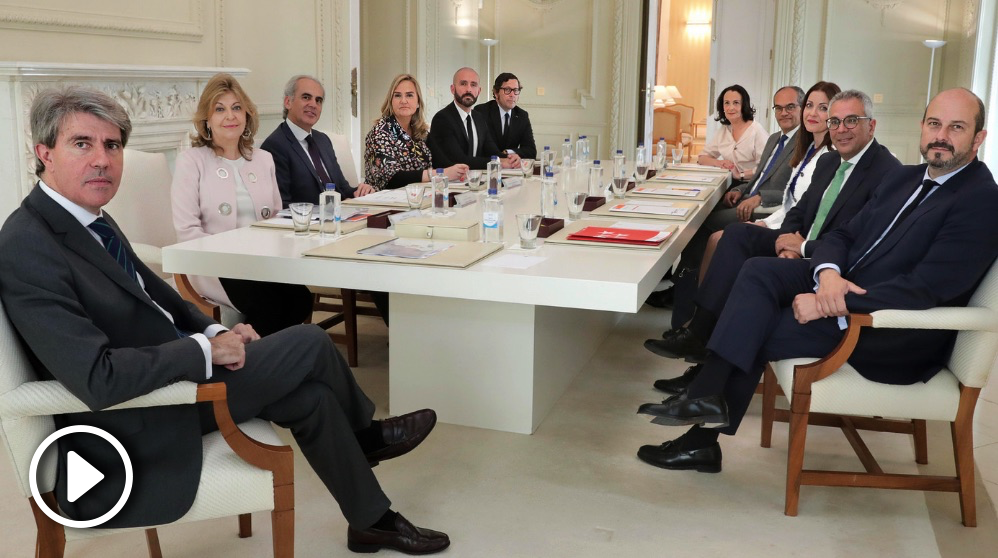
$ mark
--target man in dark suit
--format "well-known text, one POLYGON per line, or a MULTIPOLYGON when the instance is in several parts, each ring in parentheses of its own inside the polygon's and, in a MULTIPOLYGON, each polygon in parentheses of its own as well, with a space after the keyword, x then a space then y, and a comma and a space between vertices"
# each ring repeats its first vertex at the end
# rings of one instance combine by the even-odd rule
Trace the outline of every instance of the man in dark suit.
POLYGON ((522 158, 536 159, 537 151, 529 118, 528 113, 517 105, 522 86, 515 75, 506 71, 496 77, 493 88, 493 100, 474 108, 474 112, 484 114, 488 127, 488 131, 500 150, 507 153, 515 153, 522 158))
MULTIPOLYGON (((276 176, 284 207, 296 202, 317 202, 327 183, 333 183, 344 199, 363 196, 373 191, 370 185, 362 182, 354 188, 343 175, 330 139, 327 135, 312 128, 320 118, 325 96, 324 88, 318 80, 310 76, 298 75, 289 79, 284 92, 284 120, 259 147, 272 154, 276 169, 276 176)), ((352 156, 348 153, 342 155, 347 157, 352 156)))
MULTIPOLYGON (((238 423, 257 416, 290 429, 309 463, 337 501, 349 523, 348 542, 419 552, 441 550, 450 542, 444 534, 415 528, 394 511, 370 468, 372 463, 404 454, 425 438, 435 423, 435 414, 428 410, 381 421, 371 421, 375 409, 324 332, 313 326, 294 326, 261 339, 251 327, 241 323, 228 330, 203 315, 146 267, 137 257, 111 217, 102 210, 118 190, 125 146, 131 127, 127 114, 113 99, 97 91, 74 87, 40 92, 32 105, 31 120, 39 183, 0 230, 0 297, 42 380, 57 380, 91 409, 97 411, 140 396, 179 380, 226 383, 230 413, 238 423)), ((195 497, 201 473, 201 435, 217 426, 193 404, 68 414, 54 417, 58 426, 92 425, 113 434, 127 450, 134 470, 134 487, 125 507, 102 527, 141 526, 172 522, 188 511, 195 497)), ((113 506, 125 486, 123 470, 112 446, 77 436, 64 436, 58 440, 59 471, 55 492, 62 511, 74 520, 95 519, 113 506), (66 460, 71 450, 107 473, 104 480, 75 502, 67 498, 66 460)))
POLYGON ((503 168, 516 168, 519 163, 519 156, 501 151, 490 134, 484 115, 471 111, 481 91, 478 74, 474 69, 463 67, 456 72, 450 89, 455 101, 437 112, 432 119, 430 132, 427 141, 430 146, 434 167, 443 168, 460 163, 466 164, 472 169, 485 169, 492 156, 499 156, 503 168))
MULTIPOLYGON (((920 150, 928 164, 900 167, 886 176, 873 198, 851 221, 825 235, 810 260, 795 258, 754 258, 745 264, 707 346, 713 353, 687 392, 658 404, 643 404, 638 412, 654 415, 658 424, 694 425, 684 436, 659 446, 643 446, 637 453, 642 460, 663 468, 717 472, 722 467, 718 433, 735 434, 767 361, 826 355, 841 341, 849 312, 867 313, 883 309, 915 309, 965 305, 998 253, 998 186, 987 167, 975 157, 984 137, 984 103, 966 88, 943 91, 929 103, 922 121, 920 150), (718 429, 701 427, 706 424, 721 425, 718 429)), ((848 362, 868 380, 901 385, 927 381, 944 365, 956 334, 948 330, 866 330, 848 362)), ((830 119, 830 129, 847 125, 847 120, 830 119)))
MULTIPOLYGON (((829 106, 829 118, 843 123, 829 131, 836 151, 826 154, 818 161, 811 186, 796 206, 789 211, 780 229, 775 230, 753 223, 733 223, 726 228, 696 297, 696 311, 688 327, 680 327, 665 332, 662 339, 650 339, 645 342, 645 348, 662 356, 702 361, 705 357, 705 345, 726 303, 743 264, 750 258, 760 256, 780 256, 786 258, 809 257, 820 244, 824 234, 847 222, 864 207, 885 175, 900 165, 899 161, 873 138, 877 121, 872 118, 872 100, 862 92, 850 90, 841 92, 832 99, 829 106)), ((679 378, 656 382, 660 389, 673 393, 689 384, 700 368, 693 367, 679 378)))

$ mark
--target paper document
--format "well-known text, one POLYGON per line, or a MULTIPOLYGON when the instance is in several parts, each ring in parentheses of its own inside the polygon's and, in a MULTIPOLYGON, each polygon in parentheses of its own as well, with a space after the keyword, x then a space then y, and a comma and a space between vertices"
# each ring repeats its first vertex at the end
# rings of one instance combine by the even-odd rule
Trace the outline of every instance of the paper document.
POLYGON ((636 187, 630 192, 637 194, 681 197, 697 198, 704 189, 693 187, 685 187, 671 186, 662 188, 650 187, 636 187))
POLYGON ((396 238, 358 251, 357 253, 364 255, 386 256, 410 259, 425 259, 442 252, 454 246, 454 243, 420 239, 396 238))
POLYGON ((648 214, 676 216, 686 216, 690 209, 681 207, 671 207, 654 204, 620 203, 610 207, 609 211, 617 213, 648 214))
POLYGON ((718 177, 706 175, 682 174, 665 172, 657 175, 650 181, 659 182, 667 182, 672 181, 696 183, 712 184, 718 177))
POLYGON ((396 203, 407 204, 405 188, 397 188, 399 189, 377 191, 362 197, 354 198, 357 201, 391 203, 396 203))
POLYGON ((663 231, 674 225, 663 223, 639 223, 619 221, 612 224, 609 228, 616 228, 635 229, 642 230, 663 231))
POLYGON ((596 242, 616 243, 620 244, 657 245, 663 242, 671 235, 671 231, 658 231, 642 229, 601 227, 590 226, 582 229, 575 233, 568 236, 568 240, 580 240, 596 242))

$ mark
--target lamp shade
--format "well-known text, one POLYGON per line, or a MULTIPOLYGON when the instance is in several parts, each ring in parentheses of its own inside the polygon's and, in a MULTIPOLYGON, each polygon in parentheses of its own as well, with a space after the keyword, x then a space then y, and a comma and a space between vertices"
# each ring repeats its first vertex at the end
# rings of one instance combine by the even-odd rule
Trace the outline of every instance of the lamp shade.
POLYGON ((665 106, 668 96, 666 92, 666 86, 656 85, 654 88, 654 105, 660 107, 665 106))

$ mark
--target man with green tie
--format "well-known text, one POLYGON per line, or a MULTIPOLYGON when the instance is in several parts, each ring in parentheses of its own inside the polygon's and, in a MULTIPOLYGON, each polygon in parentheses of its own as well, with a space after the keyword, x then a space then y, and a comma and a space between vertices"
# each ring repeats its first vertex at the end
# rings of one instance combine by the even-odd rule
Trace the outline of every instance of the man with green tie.
MULTIPOLYGON (((751 223, 735 223, 727 226, 696 296, 696 312, 689 326, 666 331, 661 339, 649 339, 644 343, 647 349, 661 356, 686 359, 691 362, 701 363, 706 355, 705 345, 724 306, 743 264, 750 258, 763 256, 789 258, 808 258, 820 244, 823 235, 848 221, 867 203, 883 176, 902 164, 873 138, 876 126, 872 101, 865 93, 855 90, 845 90, 834 96, 830 102, 828 124, 832 142, 836 150, 823 155, 818 161, 811 186, 795 207, 789 211, 780 229, 771 229, 751 223)), ((677 393, 690 384, 700 367, 692 365, 682 377, 656 381, 656 387, 668 393, 677 393)))

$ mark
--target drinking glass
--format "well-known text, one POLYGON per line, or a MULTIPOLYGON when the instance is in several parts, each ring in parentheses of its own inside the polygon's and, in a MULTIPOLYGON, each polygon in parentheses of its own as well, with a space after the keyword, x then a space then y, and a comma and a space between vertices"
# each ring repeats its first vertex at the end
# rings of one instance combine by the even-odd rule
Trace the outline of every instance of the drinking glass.
POLYGON ((586 199, 588 196, 588 192, 582 192, 576 191, 567 193, 569 215, 570 219, 575 220, 581 218, 586 199))
POLYGON ((534 214, 516 214, 517 224, 521 248, 528 249, 532 249, 537 247, 537 237, 542 216, 534 214))
POLYGON ((679 165, 682 161, 683 150, 680 148, 672 148, 672 161, 674 165, 679 165))
POLYGON ((523 173, 525 179, 530 178, 533 174, 534 159, 522 158, 520 160, 520 166, 523 173))
POLYGON ((305 236, 309 235, 309 228, 311 223, 311 219, 313 207, 313 203, 303 202, 291 203, 289 207, 291 213, 294 229, 295 236, 305 236))
POLYGON ((410 209, 417 209, 421 207, 425 191, 425 184, 421 183, 412 183, 405 186, 406 199, 410 209))
POLYGON ((482 188, 482 184, 481 179, 483 174, 481 170, 469 170, 467 175, 468 185, 469 190, 473 191, 477 191, 482 188))
POLYGON ((635 166, 635 178, 637 184, 642 184, 646 181, 649 168, 647 161, 639 161, 635 166))

